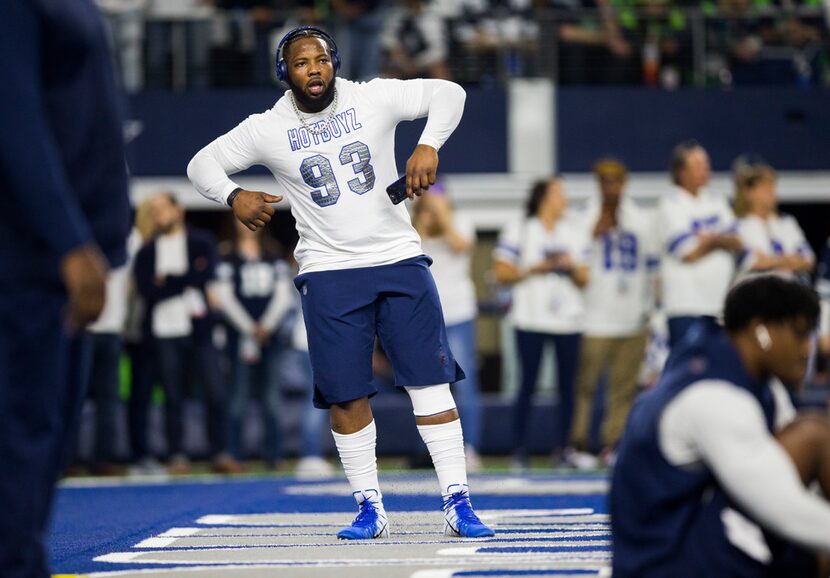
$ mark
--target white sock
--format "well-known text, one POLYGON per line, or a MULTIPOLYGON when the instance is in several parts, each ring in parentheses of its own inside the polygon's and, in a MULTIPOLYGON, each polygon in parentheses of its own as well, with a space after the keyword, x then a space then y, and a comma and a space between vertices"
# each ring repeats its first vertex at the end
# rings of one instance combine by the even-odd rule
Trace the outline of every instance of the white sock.
POLYGON ((442 495, 453 493, 448 489, 452 486, 467 487, 466 463, 464 449, 463 436, 460 419, 457 419, 448 423, 433 425, 417 425, 418 430, 429 451, 437 474, 442 495))
POLYGON ((357 432, 350 434, 342 434, 332 431, 335 442, 345 474, 350 484, 355 498, 358 503, 362 503, 366 499, 380 503, 382 499, 378 479, 376 453, 376 428, 374 420, 365 427, 357 432))

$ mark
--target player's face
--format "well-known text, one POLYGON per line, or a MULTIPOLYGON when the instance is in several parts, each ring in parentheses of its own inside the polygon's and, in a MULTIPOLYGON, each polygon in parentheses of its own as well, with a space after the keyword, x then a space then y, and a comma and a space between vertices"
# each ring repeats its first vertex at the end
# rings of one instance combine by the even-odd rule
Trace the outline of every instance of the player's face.
POLYGON ((769 372, 777 377, 785 384, 792 387, 800 385, 805 376, 810 355, 812 327, 804 318, 775 324, 767 324, 771 340, 770 350, 766 352, 765 357, 769 372))
POLYGON ((290 85, 300 108, 307 112, 315 112, 327 106, 331 99, 334 83, 334 68, 331 60, 328 46, 323 39, 315 37, 307 37, 293 41, 289 47, 287 62, 290 85))

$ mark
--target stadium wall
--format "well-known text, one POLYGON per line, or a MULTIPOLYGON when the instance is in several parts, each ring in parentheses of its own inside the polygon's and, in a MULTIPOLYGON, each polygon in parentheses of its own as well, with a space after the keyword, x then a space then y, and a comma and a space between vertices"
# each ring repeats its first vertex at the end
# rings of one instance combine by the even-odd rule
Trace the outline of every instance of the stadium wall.
MULTIPOLYGON (((735 157, 744 152, 758 153, 780 171, 779 198, 784 203, 809 204, 830 203, 830 108, 826 107, 830 91, 816 89, 774 88, 663 91, 639 88, 556 88, 540 80, 514 82, 508 90, 469 88, 465 118, 441 152, 441 172, 460 210, 468 212, 479 229, 497 229, 512 215, 519 213, 531 180, 556 172, 565 173, 569 198, 578 202, 596 193, 589 170, 597 156, 612 155, 627 163, 632 171, 629 193, 651 203, 668 185, 666 170, 671 147, 681 140, 695 138, 710 150, 715 172, 713 188, 731 192, 728 170, 735 157)), ((190 209, 220 208, 194 192, 184 174, 188 160, 200 148, 250 114, 271 107, 280 94, 271 91, 222 91, 202 93, 141 93, 129 99, 128 152, 134 203, 159 190, 173 190, 190 209)), ((402 168, 422 129, 424 120, 398 125, 396 144, 398 166, 402 168)), ((273 182, 262 167, 254 167, 238 178, 242 185, 273 192, 273 182)))
MULTIPOLYGON (((596 156, 611 154, 626 162, 634 172, 664 172, 672 146, 680 140, 695 138, 709 149, 715 171, 726 171, 736 156, 745 152, 756 152, 781 171, 830 171, 830 110, 830 90, 786 88, 750 88, 727 91, 680 90, 671 92, 636 88, 545 88, 542 81, 521 81, 509 90, 469 88, 464 120, 442 151, 442 170, 447 174, 535 173, 556 170, 569 173, 588 172, 596 156), (533 122, 548 124, 558 146, 553 148, 549 165, 528 170, 510 156, 515 148, 551 148, 533 128, 533 122), (517 131, 510 129, 521 121, 526 125, 517 131)), ((271 91, 226 91, 202 93, 141 93, 129 99, 128 157, 132 174, 137 177, 183 176, 187 162, 198 149, 251 114, 271 107, 279 95, 271 91)), ((402 167, 422 128, 423 121, 398 126, 397 164, 402 167)), ((265 174, 261 168, 251 173, 265 174)))

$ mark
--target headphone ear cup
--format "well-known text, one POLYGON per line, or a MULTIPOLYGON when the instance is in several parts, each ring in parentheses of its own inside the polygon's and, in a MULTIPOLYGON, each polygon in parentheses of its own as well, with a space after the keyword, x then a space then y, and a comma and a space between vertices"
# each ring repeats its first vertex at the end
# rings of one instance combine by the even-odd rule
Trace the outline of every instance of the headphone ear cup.
POLYGON ((287 77, 287 66, 284 59, 280 59, 276 64, 276 74, 279 81, 285 81, 287 77))
POLYGON ((331 56, 334 72, 336 74, 340 68, 341 65, 341 61, 338 50, 332 49, 331 52, 331 56))

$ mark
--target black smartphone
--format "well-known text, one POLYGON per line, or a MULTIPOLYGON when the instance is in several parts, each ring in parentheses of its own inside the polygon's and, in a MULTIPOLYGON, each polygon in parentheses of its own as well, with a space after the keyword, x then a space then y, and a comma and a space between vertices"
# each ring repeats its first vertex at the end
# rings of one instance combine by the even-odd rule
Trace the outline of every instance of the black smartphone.
POLYGON ((392 202, 396 205, 408 198, 406 191, 406 175, 404 175, 391 184, 386 189, 387 193, 392 202))

